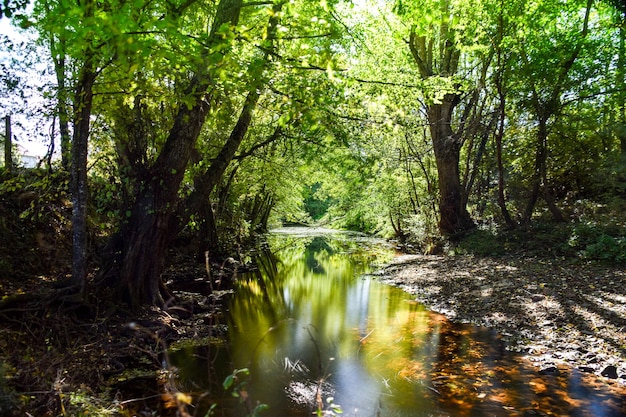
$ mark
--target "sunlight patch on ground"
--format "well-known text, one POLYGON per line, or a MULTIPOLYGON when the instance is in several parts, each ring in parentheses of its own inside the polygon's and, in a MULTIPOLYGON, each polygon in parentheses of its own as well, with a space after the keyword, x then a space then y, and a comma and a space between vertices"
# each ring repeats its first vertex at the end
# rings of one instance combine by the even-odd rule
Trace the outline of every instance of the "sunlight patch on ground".
POLYGON ((595 330, 614 327, 611 323, 599 314, 583 306, 577 305, 572 306, 572 310, 584 320, 591 329, 595 330))
MULTIPOLYGON (((613 311, 620 316, 620 311, 626 303, 626 295, 611 293, 603 291, 598 291, 595 293, 599 295, 585 295, 586 299, 595 303, 605 309, 613 311)), ((622 317, 626 318, 622 314, 622 317)))

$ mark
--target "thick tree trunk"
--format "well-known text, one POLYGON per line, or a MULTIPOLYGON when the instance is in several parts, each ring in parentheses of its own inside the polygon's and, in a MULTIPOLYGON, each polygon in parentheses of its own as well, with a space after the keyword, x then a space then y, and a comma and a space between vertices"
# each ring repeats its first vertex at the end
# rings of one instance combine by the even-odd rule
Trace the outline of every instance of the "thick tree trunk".
POLYGON ((459 167, 461 143, 452 130, 451 125, 452 114, 457 96, 450 94, 444 98, 443 103, 430 105, 427 110, 431 136, 437 166, 439 186, 439 210, 440 214, 439 229, 445 236, 455 236, 476 227, 466 208, 464 190, 460 182, 460 176, 459 167))
POLYGON ((123 232, 124 239, 123 241, 120 276, 124 299, 132 306, 137 306, 144 304, 163 306, 169 297, 162 286, 161 275, 168 246, 173 238, 172 232, 172 213, 166 209, 167 201, 161 197, 158 190, 159 184, 153 182, 139 196, 129 220, 129 228, 123 232))
POLYGON ((130 209, 131 215, 126 226, 121 231, 123 246, 119 273, 122 295, 134 308, 142 304, 165 305, 162 294, 161 273, 168 246, 177 233, 175 217, 175 209, 179 200, 178 192, 188 163, 208 110, 207 102, 199 99, 195 106, 191 109, 184 105, 180 108, 166 143, 153 168, 150 172, 149 180, 142 182, 137 196, 130 209))

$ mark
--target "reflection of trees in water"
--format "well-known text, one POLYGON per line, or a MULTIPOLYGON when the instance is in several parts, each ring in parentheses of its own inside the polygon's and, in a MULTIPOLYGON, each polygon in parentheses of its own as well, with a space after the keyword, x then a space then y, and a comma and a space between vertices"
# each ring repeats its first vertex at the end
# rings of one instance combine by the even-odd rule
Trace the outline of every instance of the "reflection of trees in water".
POLYGON ((318 259, 318 256, 325 257, 333 255, 334 251, 325 237, 315 237, 307 246, 305 252, 305 264, 307 268, 315 274, 326 274, 325 269, 318 259))

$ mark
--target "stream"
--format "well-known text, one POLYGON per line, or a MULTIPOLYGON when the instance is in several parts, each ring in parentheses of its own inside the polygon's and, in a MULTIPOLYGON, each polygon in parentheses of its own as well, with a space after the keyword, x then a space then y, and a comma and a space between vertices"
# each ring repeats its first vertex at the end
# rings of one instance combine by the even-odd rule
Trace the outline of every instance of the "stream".
POLYGON ((509 351, 492 329, 451 322, 441 315, 429 311, 400 289, 381 284, 368 275, 394 257, 394 250, 384 242, 354 234, 320 229, 288 228, 274 231, 269 238, 269 250, 258 254, 258 270, 238 276, 234 294, 224 317, 229 328, 227 345, 209 344, 178 349, 170 354, 171 362, 177 368, 180 390, 201 393, 196 415, 204 415, 221 416, 265 415, 270 416, 358 416, 362 417, 429 416, 542 416, 551 415, 609 417, 626 415, 626 400, 616 396, 577 370, 540 372, 520 356, 509 351), (231 384, 226 392, 223 387, 224 380, 231 384))

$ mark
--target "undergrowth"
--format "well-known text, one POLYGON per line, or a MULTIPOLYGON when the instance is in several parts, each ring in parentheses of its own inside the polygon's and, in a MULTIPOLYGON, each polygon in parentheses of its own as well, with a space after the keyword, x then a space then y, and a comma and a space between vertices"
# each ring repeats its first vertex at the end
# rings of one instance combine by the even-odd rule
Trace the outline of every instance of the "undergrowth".
POLYGON ((470 233, 451 249, 451 254, 472 254, 478 256, 496 256, 511 255, 566 258, 571 261, 577 262, 599 262, 609 264, 626 264, 626 230, 615 223, 603 224, 588 222, 564 223, 538 222, 531 227, 502 231, 485 228, 478 228, 470 233))

